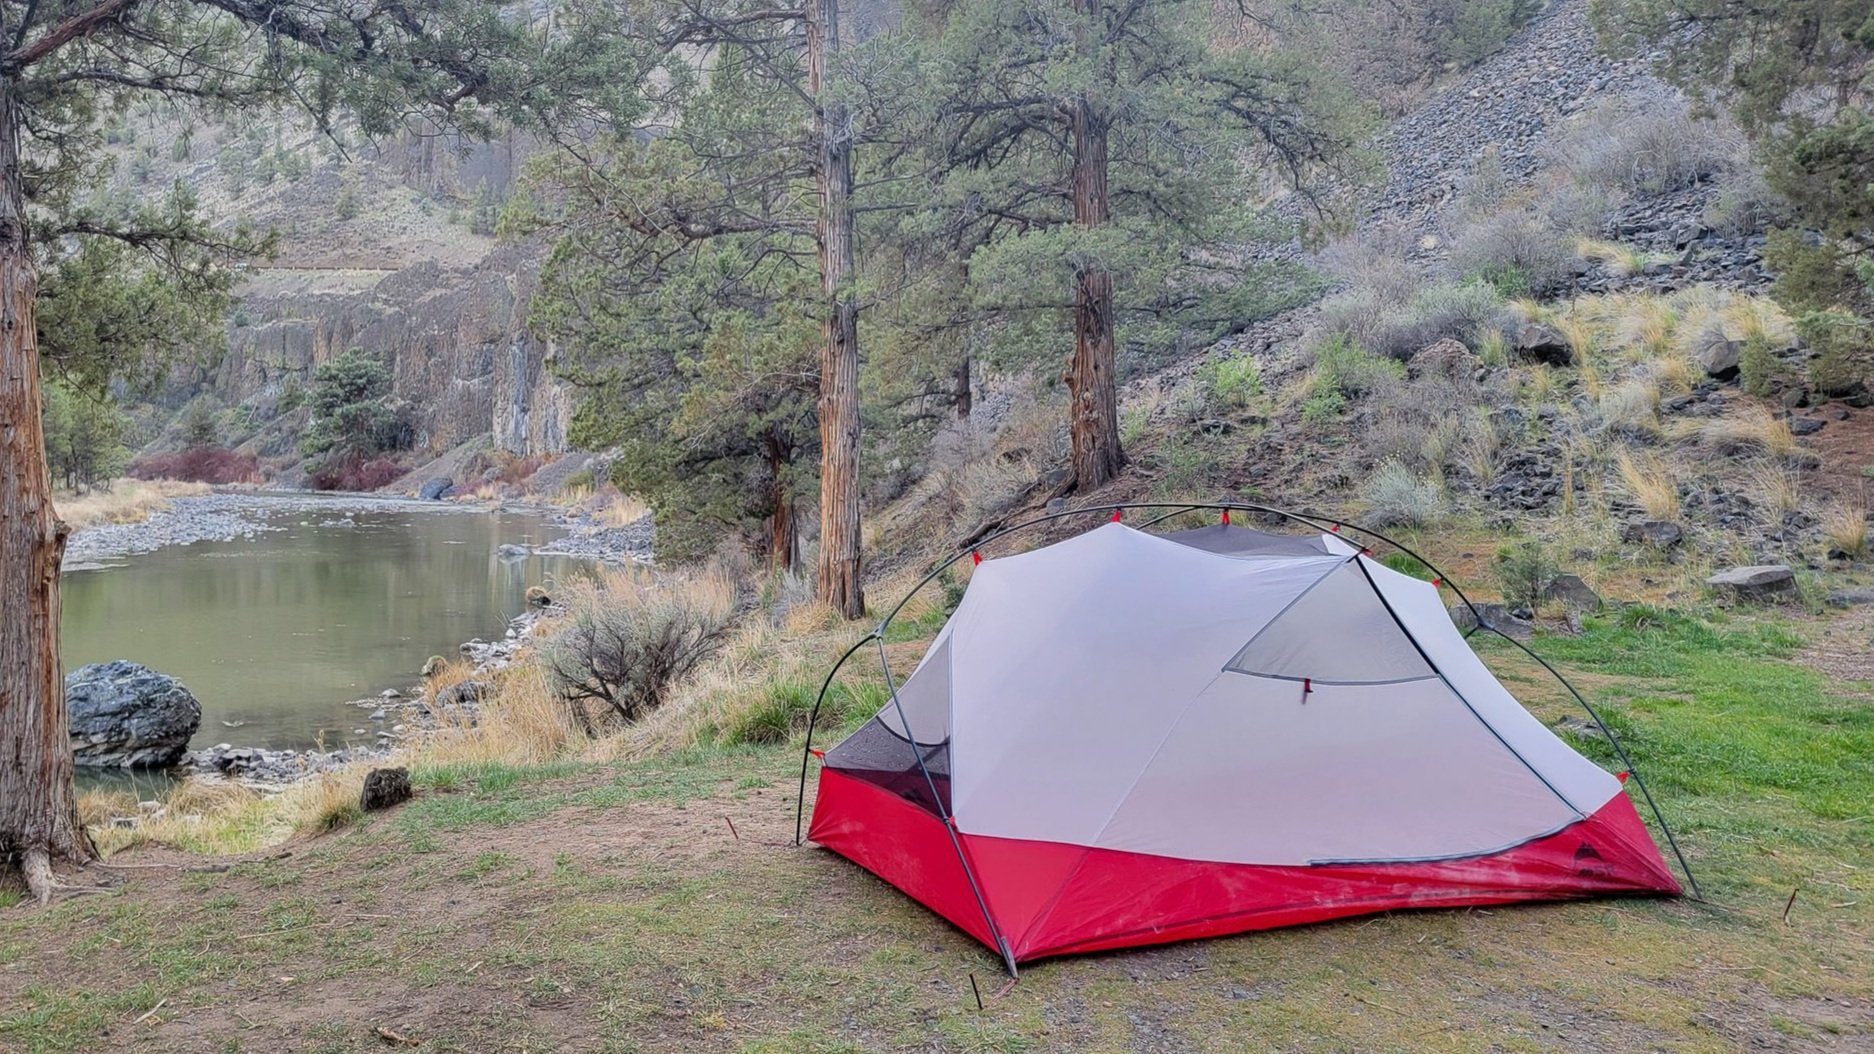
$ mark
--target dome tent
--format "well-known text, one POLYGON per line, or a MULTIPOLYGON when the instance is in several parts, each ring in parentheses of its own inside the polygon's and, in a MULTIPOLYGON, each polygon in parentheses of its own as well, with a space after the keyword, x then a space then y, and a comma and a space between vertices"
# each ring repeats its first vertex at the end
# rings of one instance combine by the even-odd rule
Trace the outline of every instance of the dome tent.
POLYGON ((1435 585, 1395 572, 1329 533, 1302 538, 1225 525, 1156 536, 1115 522, 1042 548, 981 563, 956 611, 883 710, 825 755, 808 838, 857 862, 992 947, 1008 962, 1247 931, 1402 908, 1477 905, 1610 894, 1677 894, 1679 889, 1618 779, 1575 752, 1520 706, 1485 667, 1450 620, 1435 585))

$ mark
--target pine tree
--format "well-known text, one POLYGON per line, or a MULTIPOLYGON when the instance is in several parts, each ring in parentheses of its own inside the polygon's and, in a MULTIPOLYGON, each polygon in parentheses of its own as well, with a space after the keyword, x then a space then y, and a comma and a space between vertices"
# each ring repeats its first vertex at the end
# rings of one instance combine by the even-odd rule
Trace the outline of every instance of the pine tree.
POLYGON ((97 280, 54 287, 75 270, 96 276, 117 265, 157 305, 183 319, 200 319, 227 292, 226 262, 262 246, 243 232, 215 232, 195 214, 187 195, 176 193, 158 207, 111 211, 88 207, 86 196, 100 174, 99 140, 105 118, 139 99, 161 99, 214 116, 277 106, 300 106, 326 134, 383 135, 421 113, 440 126, 481 133, 504 116, 566 111, 587 104, 615 110, 623 100, 610 83, 631 83, 629 75, 600 77, 605 34, 575 34, 553 42, 494 0, 432 0, 364 6, 313 0, 6 0, 0 4, 0 603, 8 613, 0 627, 0 823, 0 867, 17 862, 31 890, 43 901, 54 891, 53 860, 85 861, 94 851, 78 818, 58 652, 58 573, 67 531, 52 509, 42 414, 40 305, 77 324, 78 344, 63 349, 64 330, 44 332, 47 353, 68 353, 94 374, 108 371, 167 341, 149 318, 123 314, 129 332, 114 331, 81 309, 85 297, 108 310, 128 305, 97 280))
POLYGON ((1312 68, 1252 48, 1216 46, 1211 5, 1193 0, 1117 3, 1106 0, 952 0, 927 13, 936 28, 928 88, 938 214, 931 220, 966 254, 967 283, 981 313, 997 317, 1007 343, 1052 349, 1065 343, 1039 328, 1064 317, 1073 342, 1065 376, 1070 396, 1071 484, 1085 491, 1110 481, 1124 463, 1117 418, 1117 351, 1122 324, 1231 325, 1244 323, 1243 308, 1269 302, 1272 291, 1250 266, 1234 263, 1254 210, 1245 206, 1280 181, 1298 185, 1317 164, 1342 154, 1358 132, 1357 110, 1312 68))
MULTIPOLYGON (((613 412, 639 417, 660 399, 683 400, 669 385, 687 390, 703 374, 696 358, 704 338, 719 320, 752 335, 746 346, 774 356, 796 341, 783 332, 804 318, 819 331, 817 363, 791 376, 812 376, 817 405, 820 528, 817 595, 848 619, 861 616, 859 344, 853 156, 861 134, 847 95, 837 86, 843 29, 836 0, 812 0, 796 10, 737 0, 651 0, 635 8, 626 36, 655 58, 648 61, 644 84, 657 124, 642 131, 617 127, 602 143, 582 145, 553 161, 540 181, 542 195, 565 203, 553 219, 561 246, 549 285, 545 324, 586 348, 588 367, 607 369, 609 393, 627 401, 613 412), (677 276, 697 291, 690 322, 672 325, 658 285, 677 276), (663 320, 663 332, 609 345, 593 336, 608 327, 663 320), (599 287, 625 298, 616 310, 578 291, 599 287), (747 271, 721 274, 724 261, 737 260, 747 271), (566 282, 567 294, 554 294, 551 284, 566 282), (715 285, 694 286, 696 280, 715 276, 715 285)), ((743 477, 725 459, 745 456, 778 459, 779 471, 768 472, 772 549, 789 553, 793 503, 780 480, 799 446, 787 383, 772 388, 775 406, 749 408, 750 429, 729 424, 721 442, 694 445, 662 460, 672 467, 706 454, 724 481, 743 477), (787 419, 787 437, 763 437, 760 423, 772 415, 787 419)), ((671 442, 695 437, 678 425, 659 431, 671 442)), ((628 481, 644 489, 663 489, 656 479, 628 481)))

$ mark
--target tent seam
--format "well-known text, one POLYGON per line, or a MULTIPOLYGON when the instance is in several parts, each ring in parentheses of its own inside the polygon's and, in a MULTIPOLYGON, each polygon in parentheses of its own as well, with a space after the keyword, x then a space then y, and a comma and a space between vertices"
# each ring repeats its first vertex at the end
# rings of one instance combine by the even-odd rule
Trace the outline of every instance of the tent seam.
POLYGON ((1414 648, 1447 688, 1473 716, 1507 750, 1553 795, 1579 819, 1586 819, 1588 815, 1554 786, 1549 779, 1507 741, 1503 736, 1469 701, 1455 686, 1432 659, 1394 609, 1363 564, 1357 564, 1361 573, 1389 616, 1405 635, 1414 648))

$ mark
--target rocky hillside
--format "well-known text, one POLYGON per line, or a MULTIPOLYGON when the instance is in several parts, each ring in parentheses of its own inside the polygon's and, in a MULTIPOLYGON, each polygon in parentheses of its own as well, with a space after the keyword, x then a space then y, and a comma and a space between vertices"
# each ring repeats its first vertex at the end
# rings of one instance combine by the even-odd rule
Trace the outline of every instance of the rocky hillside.
POLYGON ((113 134, 120 161, 114 194, 153 194, 180 180, 215 219, 279 232, 279 253, 249 268, 229 323, 227 354, 212 364, 180 371, 164 401, 174 407, 204 392, 223 410, 228 438, 276 467, 290 464, 303 415, 281 411, 316 366, 355 346, 385 354, 392 368, 394 396, 414 408, 418 460, 470 443, 525 457, 564 451, 571 399, 548 367, 553 349, 527 334, 524 323, 539 247, 502 246, 491 236, 501 203, 509 196, 530 146, 515 135, 485 145, 417 138, 342 151, 276 115, 212 127, 186 126, 144 115, 127 119, 113 134))

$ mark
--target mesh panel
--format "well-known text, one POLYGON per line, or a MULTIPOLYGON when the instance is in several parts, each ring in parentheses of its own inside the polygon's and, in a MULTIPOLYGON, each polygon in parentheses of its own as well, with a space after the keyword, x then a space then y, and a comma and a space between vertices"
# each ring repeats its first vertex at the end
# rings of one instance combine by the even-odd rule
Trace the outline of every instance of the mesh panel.
POLYGON ((915 747, 875 717, 826 754, 825 765, 845 774, 877 785, 935 815, 947 815, 950 809, 949 744, 947 740, 915 747), (935 784, 937 799, 932 797, 932 784, 935 784), (922 753, 923 769, 918 764, 922 753))
POLYGON ((1160 537, 1194 548, 1222 555, 1320 556, 1328 551, 1318 537, 1269 533, 1245 527, 1217 524, 1206 527, 1167 533, 1160 537))
POLYGON ((909 678, 897 683, 897 699, 882 708, 877 717, 888 729, 901 737, 924 743, 942 742, 948 740, 951 697, 951 646, 949 633, 944 632, 909 678), (902 726, 907 719, 911 726, 909 732, 902 726))
POLYGON ((1253 638, 1226 664, 1226 669, 1242 673, 1297 679, 1307 678, 1325 684, 1366 684, 1402 681, 1436 676, 1433 670, 1389 612, 1358 566, 1350 561, 1325 576, 1253 638))

